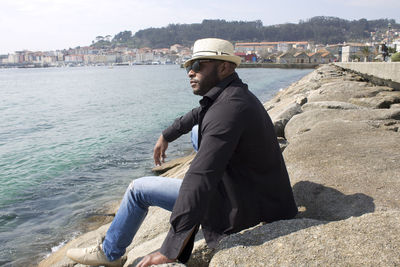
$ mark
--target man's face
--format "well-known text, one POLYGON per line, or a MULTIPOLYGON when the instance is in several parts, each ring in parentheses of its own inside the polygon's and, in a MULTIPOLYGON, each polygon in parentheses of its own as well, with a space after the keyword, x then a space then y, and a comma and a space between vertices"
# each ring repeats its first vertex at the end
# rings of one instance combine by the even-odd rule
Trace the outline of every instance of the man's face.
POLYGON ((193 90, 193 93, 196 95, 204 96, 210 89, 217 85, 220 81, 218 73, 218 66, 220 65, 220 61, 212 60, 199 60, 198 63, 200 67, 199 70, 194 71, 193 69, 189 69, 188 76, 190 79, 190 84, 193 90))

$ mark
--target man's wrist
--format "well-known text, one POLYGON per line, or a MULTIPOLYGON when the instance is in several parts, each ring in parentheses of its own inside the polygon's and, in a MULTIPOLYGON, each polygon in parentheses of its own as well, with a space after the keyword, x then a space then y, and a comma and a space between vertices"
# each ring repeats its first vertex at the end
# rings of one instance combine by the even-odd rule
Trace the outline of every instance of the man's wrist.
POLYGON ((163 137, 168 143, 173 141, 177 139, 180 135, 181 134, 177 131, 171 126, 169 127, 163 131, 162 130, 162 134, 161 134, 163 137))

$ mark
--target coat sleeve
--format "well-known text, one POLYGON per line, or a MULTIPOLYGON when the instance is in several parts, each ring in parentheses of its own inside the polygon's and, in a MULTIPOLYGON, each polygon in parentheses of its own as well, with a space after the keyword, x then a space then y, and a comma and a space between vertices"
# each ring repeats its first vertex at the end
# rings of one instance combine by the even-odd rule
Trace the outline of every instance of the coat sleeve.
POLYGON ((172 125, 165 129, 162 133, 167 142, 171 142, 175 140, 181 136, 182 135, 188 133, 192 129, 194 125, 198 124, 198 120, 199 114, 201 108, 197 107, 184 115, 176 119, 175 120, 172 125))
POLYGON ((176 202, 170 219, 171 227, 169 232, 161 248, 160 252, 169 258, 174 259, 178 258, 186 243, 194 229, 199 225, 210 204, 209 202, 210 196, 216 192, 218 184, 222 177, 228 163, 238 143, 244 127, 243 112, 236 106, 231 103, 226 103, 212 106, 204 118, 202 125, 202 142, 198 152, 183 180, 180 190, 178 198, 176 202))

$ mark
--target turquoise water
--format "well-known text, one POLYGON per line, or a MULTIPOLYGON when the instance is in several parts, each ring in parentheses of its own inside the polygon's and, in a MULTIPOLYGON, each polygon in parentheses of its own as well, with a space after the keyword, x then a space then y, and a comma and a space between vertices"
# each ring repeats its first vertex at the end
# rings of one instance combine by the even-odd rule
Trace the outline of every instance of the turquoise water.
MULTIPOLYGON (((78 234, 83 229, 80 225, 89 216, 111 201, 119 199, 132 179, 151 174, 152 163, 152 148, 161 131, 176 118, 197 105, 200 98, 192 94, 185 71, 177 66, 163 66, 105 67, 31 69, 0 69, 0 266, 25 266, 38 261, 50 253, 56 246, 78 234)), ((262 101, 268 100, 274 93, 307 74, 310 70, 258 69, 238 69, 239 75, 262 101)), ((189 136, 185 136, 171 144, 166 154, 171 158, 181 156, 190 150, 189 136)))

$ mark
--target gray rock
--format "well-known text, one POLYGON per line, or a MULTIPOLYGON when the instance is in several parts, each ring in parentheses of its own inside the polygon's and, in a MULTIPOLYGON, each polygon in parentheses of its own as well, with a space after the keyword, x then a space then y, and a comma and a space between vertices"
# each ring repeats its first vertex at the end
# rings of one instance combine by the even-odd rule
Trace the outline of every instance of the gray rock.
MULTIPOLYGON (((400 120, 400 109, 394 109, 384 109, 380 110, 376 109, 337 110, 335 109, 308 109, 302 113, 295 116, 288 122, 285 128, 285 137, 290 142, 301 134, 309 131, 316 125, 322 122, 338 121, 351 122, 353 121, 358 122, 364 122, 368 124, 373 124, 374 121, 381 121, 400 120)), ((312 104, 309 103, 305 105, 312 104)))
POLYGON ((393 104, 389 107, 392 109, 400 109, 400 104, 393 104))
POLYGON ((293 103, 280 113, 273 120, 274 126, 276 134, 279 137, 284 137, 284 129, 288 121, 295 115, 302 112, 301 107, 298 103, 293 103))
MULTIPOLYGON (((334 101, 347 102, 351 97, 355 97, 355 95, 363 95, 366 93, 368 84, 364 82, 355 82, 349 81, 338 80, 331 82, 322 84, 320 88, 311 92, 308 97, 308 102, 330 101, 334 101)), ((376 93, 375 89, 372 93, 376 93)))
POLYGON ((307 111, 313 109, 360 109, 360 106, 355 105, 350 103, 345 102, 333 101, 321 101, 317 102, 311 102, 306 104, 302 106, 302 110, 305 111, 307 111))
POLYGON ((308 100, 306 96, 302 95, 298 96, 296 99, 296 103, 302 106, 302 105, 306 104, 308 100))
POLYGON ((376 96, 372 97, 354 98, 350 98, 349 101, 354 104, 366 107, 373 108, 381 109, 384 108, 389 108, 394 104, 400 103, 400 92, 398 91, 394 91, 390 92, 386 91, 385 91, 378 93, 376 96))
POLYGON ((366 214, 360 217, 354 217, 344 220, 325 224, 319 221, 303 219, 299 220, 281 221, 259 226, 254 229, 231 236, 221 241, 221 247, 212 259, 209 266, 319 266, 400 266, 400 214, 399 210, 366 214))
POLYGON ((293 188, 293 192, 297 206, 299 207, 299 212, 296 218, 307 218, 328 221, 344 220, 353 216, 360 216, 366 213, 373 212, 375 209, 374 198, 362 193, 345 194, 332 187, 325 186, 321 184, 308 181, 301 181, 294 184, 293 188))
POLYGON ((162 163, 162 165, 154 167, 152 170, 152 172, 156 173, 158 175, 165 173, 170 170, 176 167, 179 167, 184 164, 188 162, 190 163, 194 157, 195 156, 195 152, 192 152, 191 154, 185 157, 177 158, 178 159, 173 159, 164 163, 162 163))
MULTIPOLYGON (((292 184, 296 185, 299 181, 307 181, 334 188, 344 194, 363 194, 374 199, 375 208, 381 210, 389 208, 394 209, 400 209, 400 197, 398 193, 400 186, 400 136, 398 132, 388 131, 372 125, 368 121, 336 120, 322 121, 311 126, 306 126, 309 130, 296 135, 289 134, 289 145, 284 152, 284 156, 292 184)), ((346 206, 337 210, 345 213, 346 206)), ((294 119, 301 119, 296 117, 289 122, 295 123, 294 119)), ((290 133, 291 129, 289 123, 287 129, 290 133)), ((297 116, 306 116, 305 112, 297 116)), ((359 205, 353 207, 358 210, 359 205)), ((339 110, 328 110, 337 112, 339 110)))
MULTIPOLYGON (((139 261, 145 256, 155 251, 160 248, 167 234, 166 232, 161 234, 156 237, 137 245, 128 251, 127 256, 127 260, 123 267, 132 267, 136 266, 139 261)), ((201 230, 200 230, 196 237, 194 246, 190 260, 183 266, 194 267, 206 267, 214 254, 214 250, 212 250, 207 247, 203 236, 201 230)), ((176 266, 174 265, 166 265, 169 266, 176 266)))
POLYGON ((278 141, 280 148, 281 152, 285 151, 284 150, 288 145, 289 144, 286 139, 282 138, 283 137, 278 137, 278 141))

